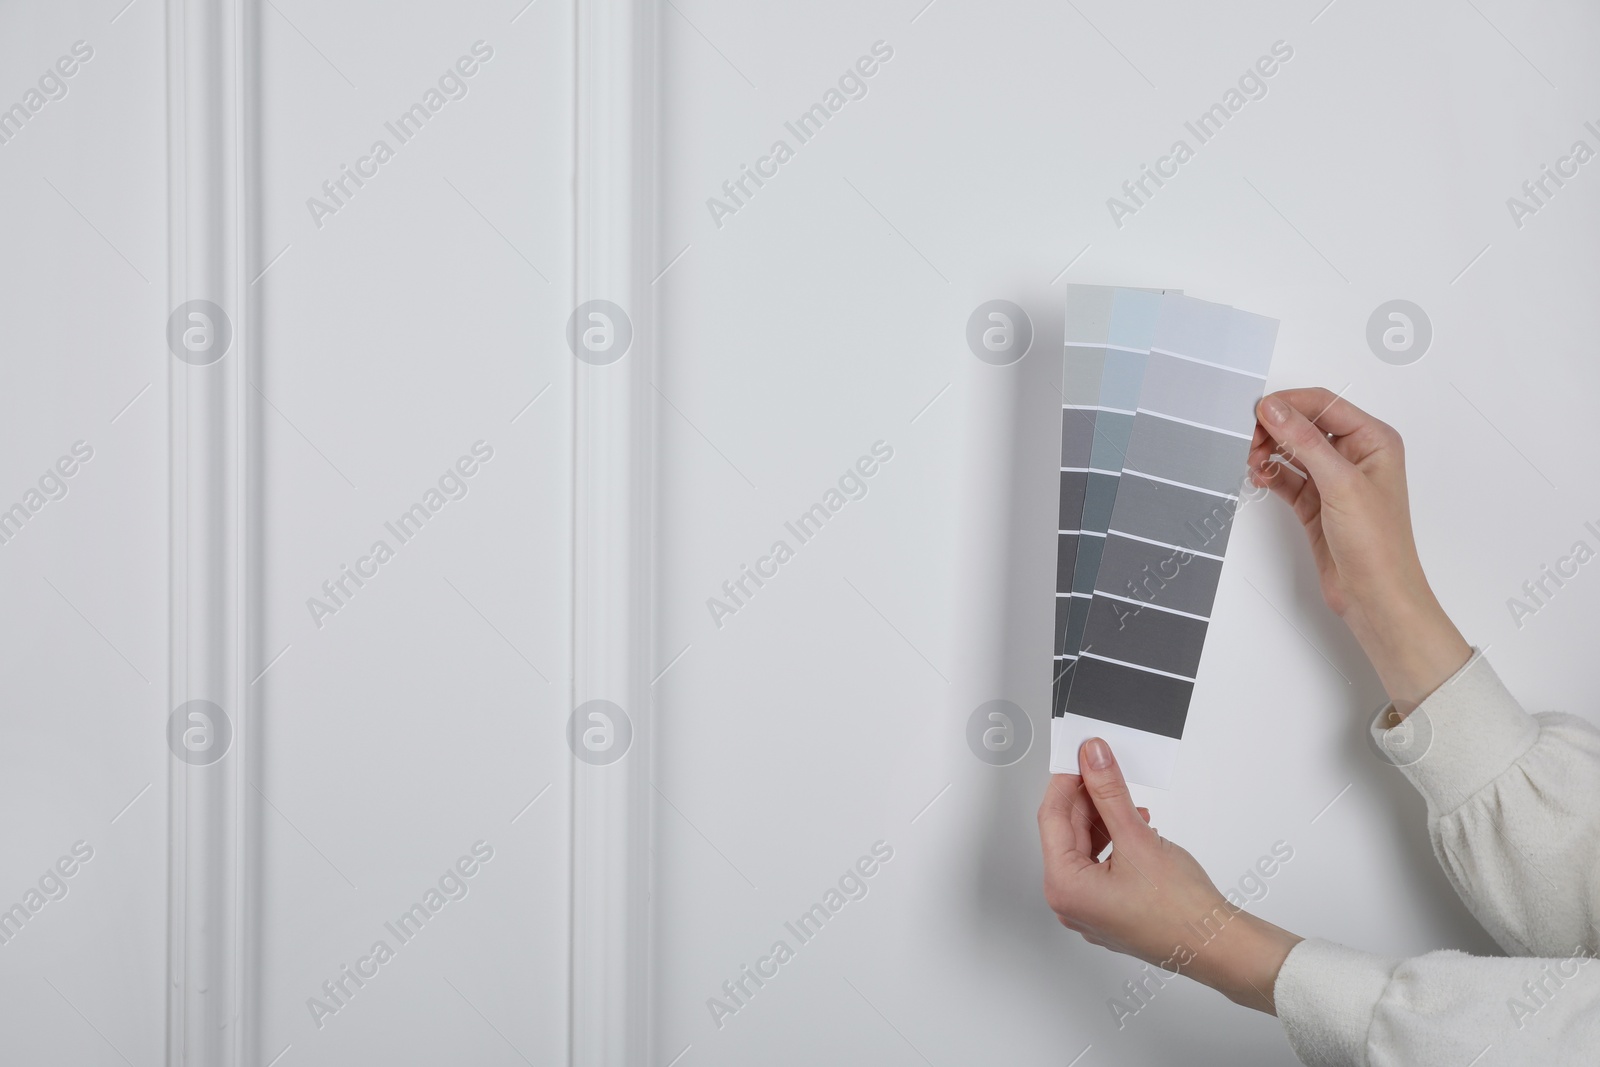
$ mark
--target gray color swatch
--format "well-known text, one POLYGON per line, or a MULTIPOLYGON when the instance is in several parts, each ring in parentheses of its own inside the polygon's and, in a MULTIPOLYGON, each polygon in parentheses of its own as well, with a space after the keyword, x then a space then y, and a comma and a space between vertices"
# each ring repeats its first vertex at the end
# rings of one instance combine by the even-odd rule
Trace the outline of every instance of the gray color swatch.
POLYGON ((1095 580, 1106 538, 1085 532, 1080 538, 1070 592, 1088 596, 1095 591, 1095 580))
POLYGON ((1246 439, 1227 435, 1150 415, 1142 417, 1141 432, 1130 440, 1124 466, 1128 469, 1203 489, 1237 495, 1243 480, 1250 442, 1246 439))
POLYGON ((1058 530, 1077 530, 1084 505, 1088 475, 1081 471, 1062 471, 1059 476, 1059 491, 1058 530))
POLYGON ((1104 353, 1098 404, 1103 409, 1107 408, 1125 412, 1134 412, 1139 402, 1148 353, 1105 348, 1104 353))
POLYGON ((1140 407, 1193 422, 1242 433, 1252 432, 1254 425, 1254 404, 1262 394, 1263 380, 1153 352, 1147 365, 1147 382, 1139 401, 1140 407))
POLYGON ((1174 738, 1181 738, 1194 683, 1126 667, 1085 656, 1079 660, 1071 678, 1069 700, 1071 713, 1174 738))
POLYGON ((1086 488, 1080 514, 1079 529, 1102 534, 1108 527, 1113 511, 1121 474, 1108 474, 1092 470, 1086 476, 1086 488))
POLYGON ((1097 588, 1127 598, 1207 617, 1211 614, 1222 565, 1220 560, 1111 535, 1105 542, 1097 579, 1097 588))
POLYGON ((1235 500, 1150 480, 1129 476, 1123 479, 1110 529, 1167 545, 1201 551, 1220 556, 1225 553, 1233 514, 1237 507, 1235 500))
POLYGON ((1133 426, 1134 416, 1119 412, 1103 410, 1094 413, 1089 467, 1117 475, 1122 469, 1133 426))
MULTIPOLYGON (((1184 297, 1163 298, 1149 355, 1144 361, 1136 410, 1122 453, 1122 470, 1110 505, 1109 536, 1087 553, 1082 538, 1075 560, 1074 589, 1083 590, 1082 575, 1092 573, 1093 597, 1073 597, 1057 609, 1058 638, 1068 646, 1077 637, 1080 654, 1069 673, 1058 672, 1052 713, 1070 712, 1172 737, 1180 737, 1199 662, 1244 475, 1244 465, 1276 328, 1274 320, 1184 297)), ((1102 363, 1101 391, 1127 383, 1107 360, 1102 363)), ((1085 493, 1085 511, 1103 505, 1092 474, 1085 493)), ((1090 445, 1091 456, 1100 443, 1098 432, 1090 445)))
MULTIPOLYGON (((1059 534, 1057 539, 1058 551, 1057 569, 1059 582, 1061 575, 1070 575, 1074 573, 1074 563, 1078 549, 1080 539, 1077 534, 1059 534)), ((1070 593, 1071 589, 1058 589, 1057 594, 1065 594, 1070 593)))
POLYGON ((1061 467, 1084 467, 1093 465, 1085 460, 1091 456, 1095 435, 1095 411, 1064 408, 1062 412, 1062 434, 1061 467))
POLYGON ((1140 604, 1132 604, 1098 594, 1083 634, 1081 650, 1105 657, 1193 679, 1198 668, 1207 628, 1206 621, 1140 604))

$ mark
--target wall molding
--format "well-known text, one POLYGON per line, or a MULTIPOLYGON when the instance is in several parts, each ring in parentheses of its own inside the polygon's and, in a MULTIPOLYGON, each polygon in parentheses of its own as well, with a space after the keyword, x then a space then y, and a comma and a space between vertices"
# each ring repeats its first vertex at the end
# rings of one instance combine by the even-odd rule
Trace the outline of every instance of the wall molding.
POLYGON ((236 1067, 246 1061, 252 1017, 246 947, 249 850, 246 757, 252 754, 244 663, 253 629, 248 623, 248 471, 247 340, 253 321, 244 305, 251 196, 246 131, 251 127, 243 76, 255 68, 250 56, 255 0, 168 0, 166 7, 168 169, 168 398, 169 404, 168 835, 166 1063, 173 1067, 236 1067))
POLYGON ((628 750, 612 763, 573 759, 570 963, 570 1063, 584 1067, 644 1067, 651 1046, 649 885, 651 727, 649 666, 652 650, 654 404, 651 398, 655 332, 650 270, 656 254, 655 164, 657 0, 576 0, 574 312, 599 299, 622 309, 632 338, 622 354, 582 352, 582 329, 596 320, 583 313, 568 331, 575 359, 574 393, 573 708, 604 699, 620 707, 632 726, 628 750))
MULTIPOLYGON (((260 811, 248 785, 259 768, 248 665, 260 659, 253 617, 259 566, 257 404, 252 392, 256 320, 248 269, 256 250, 259 0, 167 0, 169 533, 168 697, 169 721, 166 1063, 171 1067, 240 1067, 255 1062, 256 852, 260 811)), ((597 299, 621 308, 631 338, 616 359, 576 359, 573 383, 572 707, 602 699, 620 707, 631 727, 625 754, 610 763, 572 759, 568 1059, 585 1067, 643 1067, 651 1050, 650 807, 655 408, 651 386, 656 328, 650 276, 656 259, 657 0, 576 0, 572 308, 597 299)))

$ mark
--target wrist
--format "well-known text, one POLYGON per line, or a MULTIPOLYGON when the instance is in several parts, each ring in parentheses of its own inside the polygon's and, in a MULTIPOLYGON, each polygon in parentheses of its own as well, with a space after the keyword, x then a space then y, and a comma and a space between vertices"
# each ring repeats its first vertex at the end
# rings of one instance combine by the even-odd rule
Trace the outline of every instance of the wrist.
POLYGON ((1246 912, 1241 912, 1230 926, 1228 943, 1218 946, 1213 972, 1200 979, 1236 1003, 1269 1014, 1276 1014, 1274 989, 1277 977, 1289 953, 1303 938, 1246 912))
POLYGON ((1425 580, 1408 592, 1397 592, 1364 604, 1344 618, 1372 665, 1401 719, 1446 681, 1470 658, 1471 648, 1441 606, 1425 580))

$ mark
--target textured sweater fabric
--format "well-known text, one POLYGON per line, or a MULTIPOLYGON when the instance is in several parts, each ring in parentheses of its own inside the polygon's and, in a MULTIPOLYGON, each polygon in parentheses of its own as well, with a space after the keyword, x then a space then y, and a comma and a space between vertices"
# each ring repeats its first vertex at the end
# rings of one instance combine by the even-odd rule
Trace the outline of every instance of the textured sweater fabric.
POLYGON ((1485 659, 1475 650, 1471 660, 1397 727, 1383 729, 1383 714, 1371 729, 1380 746, 1427 800, 1429 833, 1436 856, 1462 901, 1510 957, 1475 957, 1456 951, 1440 951, 1409 959, 1385 958, 1315 938, 1300 942, 1287 957, 1274 988, 1278 1014, 1297 1057, 1310 1067, 1478 1067, 1600 1064, 1600 949, 1600 730, 1578 717, 1557 713, 1527 714, 1509 694, 1485 659))

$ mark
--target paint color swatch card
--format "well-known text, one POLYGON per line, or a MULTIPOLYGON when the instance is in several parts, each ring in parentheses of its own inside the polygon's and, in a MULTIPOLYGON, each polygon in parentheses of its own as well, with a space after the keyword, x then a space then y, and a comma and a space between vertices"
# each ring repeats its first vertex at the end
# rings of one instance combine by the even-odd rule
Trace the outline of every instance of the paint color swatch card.
POLYGON ((1064 363, 1056 615, 1055 670, 1052 688, 1052 715, 1062 711, 1090 604, 1134 419, 1146 363, 1161 306, 1159 292, 1073 284, 1068 288, 1064 363))
POLYGON ((1077 747, 1091 735, 1109 740, 1130 782, 1164 788, 1170 785, 1233 520, 1245 482, 1245 465, 1278 325, 1275 320, 1178 294, 1075 286, 1068 296, 1064 385, 1063 431, 1051 757, 1052 772, 1077 772, 1077 747))

